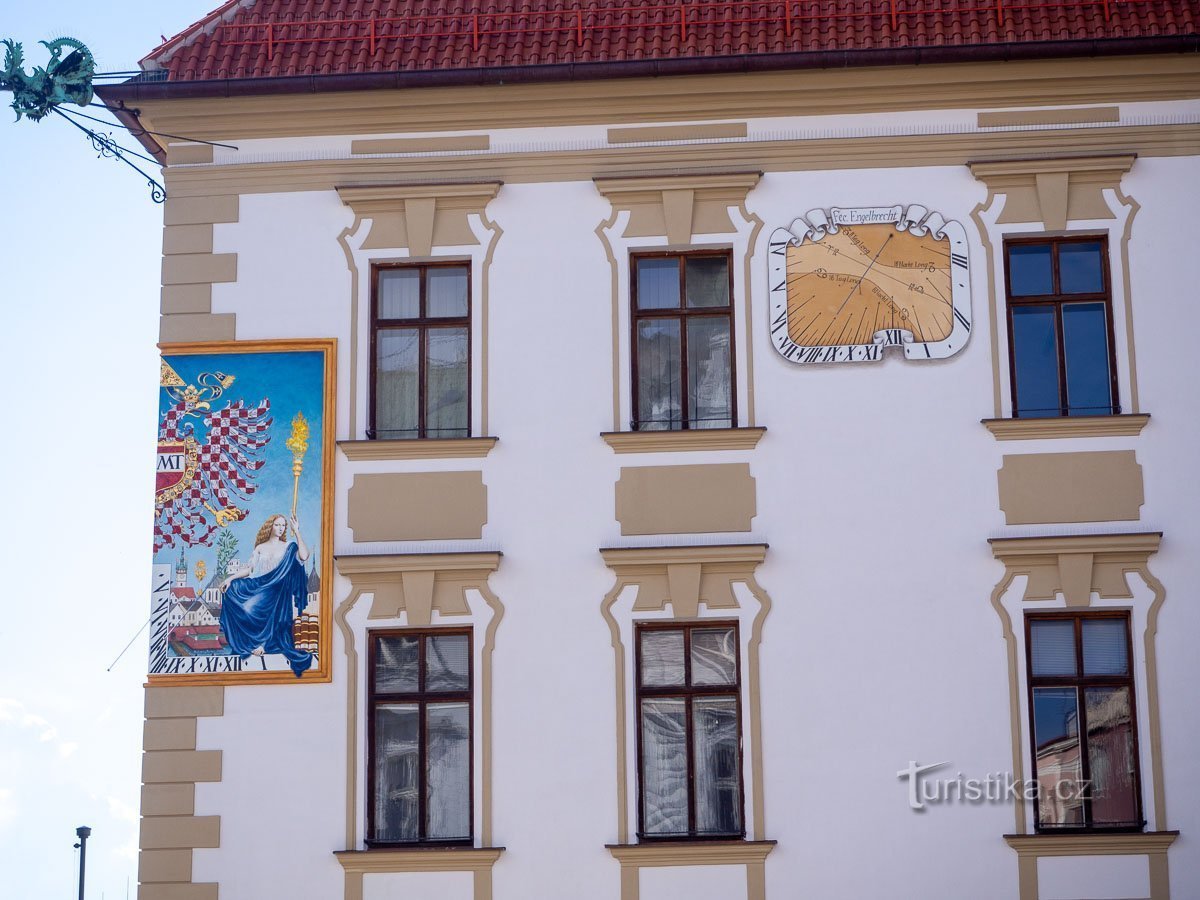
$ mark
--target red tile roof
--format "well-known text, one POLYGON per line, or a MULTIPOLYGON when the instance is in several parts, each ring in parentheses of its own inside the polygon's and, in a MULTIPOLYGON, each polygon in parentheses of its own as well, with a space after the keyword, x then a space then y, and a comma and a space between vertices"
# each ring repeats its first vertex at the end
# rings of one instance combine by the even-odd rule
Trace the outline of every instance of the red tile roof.
POLYGON ((676 0, 612 0, 603 4, 570 0, 231 0, 145 57, 143 68, 163 71, 170 81, 441 71, 758 55, 1039 44, 1126 41, 1143 48, 1147 39, 1197 34, 1200 0, 750 0, 746 2, 680 2, 676 0))

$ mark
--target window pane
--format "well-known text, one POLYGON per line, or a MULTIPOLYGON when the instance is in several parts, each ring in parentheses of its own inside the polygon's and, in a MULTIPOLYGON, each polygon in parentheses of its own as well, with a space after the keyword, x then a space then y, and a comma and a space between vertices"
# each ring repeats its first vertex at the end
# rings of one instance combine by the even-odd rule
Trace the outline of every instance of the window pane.
POLYGON ((1040 417, 1061 415, 1054 306, 1013 306, 1012 311, 1012 331, 1016 397, 1014 401, 1016 417, 1040 417))
POLYGON ((646 834, 688 834, 688 787, 685 701, 680 699, 642 700, 641 711, 642 754, 642 813, 643 827, 646 834))
POLYGON ((431 636, 426 639, 426 691, 464 691, 469 689, 469 639, 465 634, 431 636))
POLYGON ((1036 676, 1059 676, 1076 674, 1076 664, 1074 626, 1074 620, 1033 620, 1030 624, 1032 667, 1032 674, 1036 676))
POLYGON ((426 270, 427 284, 427 305, 426 316, 431 317, 465 317, 468 313, 468 280, 466 267, 439 267, 426 270))
POLYGON ((1101 243, 1064 243, 1059 245, 1059 267, 1060 287, 1061 293, 1099 293, 1104 290, 1102 268, 1101 243))
POLYGON ((1051 245, 1014 245, 1008 247, 1009 273, 1012 296, 1036 296, 1053 294, 1051 245))
POLYGON ((419 841, 419 738, 418 707, 414 704, 377 706, 375 717, 375 839, 381 841, 419 841))
POLYGON ((427 708, 427 735, 428 745, 427 768, 428 782, 427 805, 428 826, 427 840, 448 840, 469 838, 471 834, 470 819, 470 711, 467 703, 446 704, 430 704, 427 708))
POLYGON ((666 686, 683 685, 685 681, 684 654, 684 636, 681 630, 644 630, 640 636, 641 664, 641 685, 646 686, 666 686))
POLYGON ((730 306, 728 263, 726 257, 690 257, 685 260, 686 298, 686 305, 693 308, 730 306))
POLYGON ((418 639, 414 637, 381 637, 375 643, 374 680, 374 688, 376 692, 384 693, 415 692, 419 690, 418 677, 418 639))
POLYGON ((639 309, 679 308, 680 304, 679 265, 678 258, 653 259, 649 258, 641 258, 636 261, 637 269, 637 305, 639 309))
POLYGON ((637 322, 638 416, 637 427, 641 430, 663 430, 680 428, 682 424, 680 387, 681 367, 680 324, 679 319, 650 319, 637 322))
POLYGON ((416 329, 382 329, 377 333, 375 391, 375 429, 377 437, 384 439, 413 438, 418 436, 418 384, 419 333, 416 329))
POLYGON ((419 316, 419 296, 420 270, 416 268, 409 269, 388 269, 379 271, 379 280, 378 317, 382 319, 415 318, 419 316))
POLYGON ((691 633, 691 676, 693 685, 732 685, 737 683, 737 660, 736 631, 730 627, 718 629, 693 629, 691 633))
POLYGON ((1128 673, 1127 630, 1126 620, 1121 619, 1098 618, 1100 619, 1085 619, 1082 623, 1083 663, 1085 675, 1122 675, 1128 673))
POLYGON ((688 353, 689 428, 721 428, 732 427, 732 399, 730 355, 730 323, 727 317, 689 318, 687 323, 688 353))
POLYGON ((426 438, 465 437, 469 435, 468 409, 467 405, 468 373, 467 328, 437 328, 427 330, 426 438))
POLYGON ((1098 415, 1113 413, 1112 406, 1106 311, 1104 303, 1067 303, 1062 308, 1068 403, 1070 415, 1098 415))
POLYGON ((695 777, 696 833, 701 834, 725 834, 738 833, 742 830, 737 702, 732 698, 706 698, 694 700, 693 707, 695 777))
POLYGON ((1044 826, 1084 824, 1082 772, 1078 734, 1078 712, 1075 688, 1035 688, 1033 693, 1039 823, 1044 826))
POLYGON ((1134 757, 1132 711, 1128 687, 1113 688, 1089 688, 1085 690, 1087 717, 1087 747, 1091 781, 1092 825, 1136 824, 1138 820, 1135 779, 1136 763, 1134 757))

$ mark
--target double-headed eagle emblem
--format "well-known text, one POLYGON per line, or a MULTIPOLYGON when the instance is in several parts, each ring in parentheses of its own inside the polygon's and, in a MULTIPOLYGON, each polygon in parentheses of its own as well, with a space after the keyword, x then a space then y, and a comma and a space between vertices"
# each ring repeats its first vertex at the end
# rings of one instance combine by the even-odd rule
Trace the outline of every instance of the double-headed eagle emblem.
POLYGON ((241 398, 214 410, 214 404, 235 381, 235 376, 218 373, 202 373, 195 384, 187 384, 164 359, 161 364, 160 385, 171 401, 160 419, 156 471, 154 551, 179 544, 190 546, 207 544, 215 530, 245 518, 248 510, 240 507, 256 490, 255 476, 265 463, 260 454, 270 441, 271 416, 269 399, 249 407, 241 398))

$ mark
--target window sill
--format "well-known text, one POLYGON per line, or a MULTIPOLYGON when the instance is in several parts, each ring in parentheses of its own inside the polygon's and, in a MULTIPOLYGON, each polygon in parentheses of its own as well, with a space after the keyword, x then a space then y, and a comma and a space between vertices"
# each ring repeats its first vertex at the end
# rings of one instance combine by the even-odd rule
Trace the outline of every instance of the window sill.
POLYGON ((761 864, 774 848, 777 841, 715 840, 650 842, 638 844, 605 845, 612 856, 624 866, 643 867, 713 865, 761 864))
POLYGON ((453 458, 477 458, 486 457, 497 442, 498 437, 478 437, 473 438, 418 439, 406 440, 363 440, 339 441, 338 446, 349 461, 379 460, 399 460, 453 458))
POLYGON ((1017 852, 1018 856, 1037 857, 1060 856, 1096 856, 1165 853, 1179 835, 1179 831, 1161 831, 1161 832, 1127 833, 1098 832, 1083 834, 1062 835, 1058 834, 1004 835, 1005 842, 1017 852))
POLYGON ((453 872, 490 870, 505 849, 501 847, 483 848, 459 847, 414 847, 403 848, 371 849, 359 851, 335 851, 335 855, 345 872, 353 874, 371 874, 417 872, 453 872))
POLYGON ((1029 418, 983 419, 982 424, 999 440, 1021 440, 1127 436, 1138 436, 1150 419, 1150 414, 1124 414, 1105 416, 1074 416, 1050 418, 1029 418))
POLYGON ((766 427, 740 427, 742 428, 653 431, 603 432, 600 437, 617 453, 634 453, 753 449, 766 432, 766 427))

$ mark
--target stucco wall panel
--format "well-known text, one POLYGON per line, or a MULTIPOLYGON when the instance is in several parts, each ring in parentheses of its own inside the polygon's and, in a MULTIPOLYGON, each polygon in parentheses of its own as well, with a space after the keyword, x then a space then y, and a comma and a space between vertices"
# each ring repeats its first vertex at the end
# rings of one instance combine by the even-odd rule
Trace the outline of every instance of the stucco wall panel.
POLYGON ((749 464, 635 467, 622 468, 616 487, 616 516, 624 535, 736 532, 749 532, 756 512, 755 480, 750 474, 749 464))
POLYGON ((356 541, 382 541, 479 539, 487 519, 487 491, 481 472, 428 472, 395 474, 357 475, 349 491, 348 504, 348 522, 356 541))
POLYGON ((1135 451, 1129 450, 1042 454, 1005 455, 998 476, 1000 503, 1008 524, 1077 523, 1138 520, 1144 499, 1142 469, 1135 459, 1135 451))

